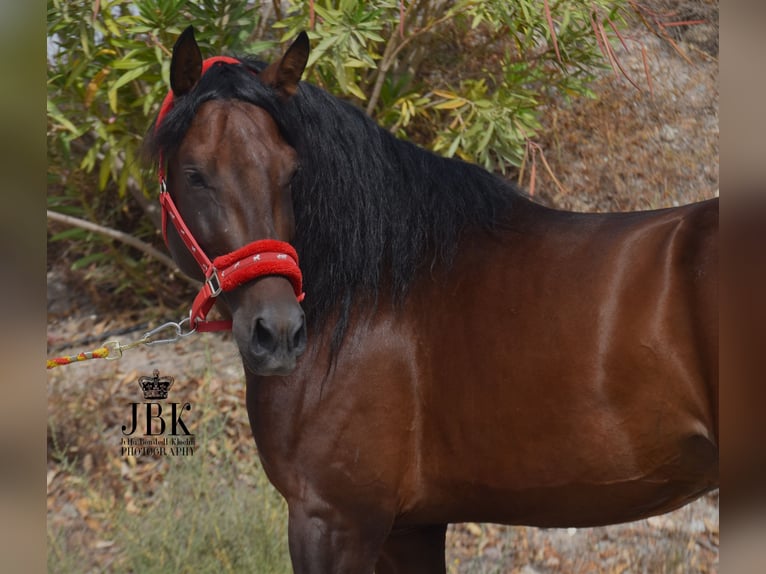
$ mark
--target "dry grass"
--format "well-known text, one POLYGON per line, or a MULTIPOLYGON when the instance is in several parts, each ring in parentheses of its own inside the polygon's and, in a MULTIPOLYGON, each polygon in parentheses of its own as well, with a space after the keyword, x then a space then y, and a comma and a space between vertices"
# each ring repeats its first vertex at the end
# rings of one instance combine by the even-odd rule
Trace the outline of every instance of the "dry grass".
MULTIPOLYGON (((672 46, 638 26, 625 35, 626 47, 617 46, 615 50, 625 70, 640 87, 640 92, 619 74, 607 71, 594 87, 597 98, 558 102, 549 108, 544 132, 538 142, 554 174, 566 190, 562 192, 545 169, 537 168, 536 197, 542 202, 562 208, 583 211, 616 211, 659 208, 693 202, 712 197, 718 193, 718 65, 717 58, 681 39, 676 45, 684 51, 685 58, 672 46), (649 75, 645 73, 644 50, 649 75)), ((523 183, 529 187, 528 176, 523 183)))
MULTIPOLYGON (((174 401, 189 401, 194 408, 185 419, 198 444, 192 456, 123 456, 120 450, 122 425, 130 423, 131 402, 144 401, 136 382, 140 372, 127 366, 127 371, 115 371, 109 365, 101 365, 103 376, 93 376, 83 385, 74 371, 52 378, 49 390, 48 463, 48 570, 56 573, 111 572, 161 573, 168 572, 289 572, 286 536, 286 505, 267 480, 260 467, 246 418, 241 374, 221 379, 210 371, 214 363, 208 351, 196 349, 208 358, 206 367, 165 369, 178 375, 174 401)), ((142 360, 151 363, 145 352, 136 352, 134 359, 142 360)), ((70 369, 88 368, 81 364, 70 369)))

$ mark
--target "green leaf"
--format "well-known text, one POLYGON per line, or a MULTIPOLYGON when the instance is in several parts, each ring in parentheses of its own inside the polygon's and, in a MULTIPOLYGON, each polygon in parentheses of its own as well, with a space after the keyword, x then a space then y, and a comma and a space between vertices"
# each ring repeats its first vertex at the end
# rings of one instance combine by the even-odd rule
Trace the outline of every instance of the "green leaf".
POLYGON ((140 77, 150 69, 150 64, 143 64, 127 72, 118 78, 110 87, 110 91, 115 91, 130 82, 140 77))
POLYGON ((322 39, 316 47, 312 48, 307 65, 309 68, 332 47, 338 42, 338 38, 334 36, 329 36, 322 39))
POLYGON ((457 135, 448 149, 445 155, 448 157, 453 157, 455 154, 457 150, 460 145, 462 139, 461 136, 457 135))
POLYGON ((69 120, 64 116, 55 104, 49 98, 47 101, 47 114, 57 123, 72 133, 80 136, 80 130, 69 120))
POLYGON ((78 228, 71 228, 50 236, 49 240, 53 242, 78 239, 82 239, 88 234, 85 230, 78 228))
POLYGON ((358 98, 363 101, 367 100, 367 97, 361 89, 355 82, 349 81, 347 84, 347 90, 352 94, 358 98))
POLYGON ((110 163, 109 158, 105 158, 101 161, 99 171, 99 179, 98 184, 100 191, 105 189, 111 174, 110 163))
POLYGON ((352 57, 345 60, 345 66, 348 68, 368 68, 372 67, 370 63, 352 57))
POLYGON ((71 269, 76 270, 81 269, 88 266, 93 263, 101 262, 107 258, 107 254, 102 252, 96 252, 98 253, 93 253, 79 259, 72 264, 71 269))
POLYGON ((494 123, 489 123, 488 127, 479 143, 479 149, 482 150, 486 149, 494 133, 494 129, 495 127, 494 123))
POLYGON ((278 46, 277 42, 268 40, 270 41, 261 41, 253 42, 249 44, 249 51, 253 54, 257 54, 269 51, 273 49, 278 46))
POLYGON ((114 114, 118 113, 117 91, 111 88, 107 93, 110 109, 114 114))
POLYGON ((455 99, 451 100, 448 100, 435 105, 434 108, 440 110, 449 110, 461 108, 468 104, 467 100, 461 99, 455 99))

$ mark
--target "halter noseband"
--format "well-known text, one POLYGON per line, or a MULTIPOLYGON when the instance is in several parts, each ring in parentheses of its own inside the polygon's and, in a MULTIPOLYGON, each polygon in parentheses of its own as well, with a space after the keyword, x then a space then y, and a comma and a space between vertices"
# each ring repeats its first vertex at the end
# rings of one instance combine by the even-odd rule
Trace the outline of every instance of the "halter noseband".
MULTIPOLYGON (((190 314, 190 328, 201 332, 231 330, 232 321, 207 321, 206 317, 220 293, 232 290, 243 284, 264 276, 282 276, 290 281, 298 301, 302 301, 305 296, 302 290, 302 276, 296 251, 289 243, 272 239, 257 240, 229 253, 211 260, 201 248, 181 216, 167 189, 163 156, 160 152, 158 173, 160 185, 159 199, 162 212, 162 233, 167 246, 167 222, 169 218, 187 248, 199 265, 205 277, 204 284, 194 300, 190 314)), ((170 89, 163 101, 155 125, 155 132, 174 104, 174 92, 170 89)), ((239 64, 238 59, 222 56, 205 59, 202 66, 202 75, 215 63, 239 64)))

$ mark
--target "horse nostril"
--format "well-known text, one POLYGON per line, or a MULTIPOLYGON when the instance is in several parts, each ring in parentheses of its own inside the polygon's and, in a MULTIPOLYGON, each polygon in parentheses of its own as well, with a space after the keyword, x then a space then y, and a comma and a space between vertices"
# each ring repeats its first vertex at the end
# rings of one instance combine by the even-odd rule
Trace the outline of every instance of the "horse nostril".
POLYGON ((265 319, 259 317, 256 321, 254 337, 254 341, 257 348, 268 353, 272 353, 276 350, 278 343, 278 339, 267 323, 265 319))
POLYGON ((297 313, 287 312, 276 314, 267 312, 256 318, 252 335, 253 351, 259 355, 278 355, 284 353, 294 356, 299 356, 306 349, 307 337, 304 313, 299 309, 297 313))
POLYGON ((291 350, 297 350, 299 354, 305 349, 307 338, 305 318, 302 314, 301 316, 300 322, 291 339, 291 350))

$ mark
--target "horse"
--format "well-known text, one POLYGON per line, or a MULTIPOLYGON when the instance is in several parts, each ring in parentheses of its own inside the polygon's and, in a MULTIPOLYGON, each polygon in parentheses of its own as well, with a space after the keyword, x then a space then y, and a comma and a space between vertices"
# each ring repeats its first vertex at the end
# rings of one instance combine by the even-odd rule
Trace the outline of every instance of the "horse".
MULTIPOLYGON (((145 140, 150 159, 160 165, 163 195, 173 205, 165 233, 169 250, 182 271, 205 282, 207 307, 215 303, 226 312, 244 366, 248 420, 265 474, 287 502, 289 552, 295 573, 445 572, 445 535, 447 524, 470 521, 546 527, 584 527, 631 521, 676 509, 718 486, 718 428, 717 199, 668 209, 627 213, 573 213, 538 205, 510 183, 469 162, 441 157, 392 135, 355 107, 302 80, 311 47, 304 32, 270 65, 248 57, 203 59, 190 27, 176 39, 170 67, 171 90, 145 140), (225 273, 262 257, 286 263, 284 270, 270 267, 226 285, 225 273)), ((206 314, 193 312, 193 327, 204 330, 206 314)))

